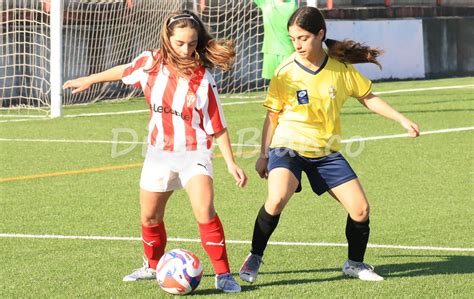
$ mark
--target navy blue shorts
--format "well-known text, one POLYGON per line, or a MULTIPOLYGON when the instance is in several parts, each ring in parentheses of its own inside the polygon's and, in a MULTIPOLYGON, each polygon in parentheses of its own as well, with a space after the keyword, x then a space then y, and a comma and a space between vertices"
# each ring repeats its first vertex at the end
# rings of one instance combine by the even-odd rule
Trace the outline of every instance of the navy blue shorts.
POLYGON ((337 186, 356 178, 357 176, 345 158, 339 152, 335 152, 323 157, 317 158, 307 158, 300 155, 295 151, 285 148, 272 148, 269 153, 268 172, 276 168, 285 168, 291 171, 298 180, 299 184, 295 192, 299 192, 302 190, 301 183, 301 175, 303 171, 306 173, 312 189, 318 196, 329 190, 337 186))

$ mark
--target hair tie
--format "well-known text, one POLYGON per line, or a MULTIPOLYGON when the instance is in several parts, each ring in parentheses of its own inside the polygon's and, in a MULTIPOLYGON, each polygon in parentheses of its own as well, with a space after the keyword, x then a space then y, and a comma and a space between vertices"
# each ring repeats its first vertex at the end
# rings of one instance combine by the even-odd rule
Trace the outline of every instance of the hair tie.
POLYGON ((325 38, 324 41, 324 42, 329 48, 332 44, 333 46, 337 41, 333 39, 325 38))

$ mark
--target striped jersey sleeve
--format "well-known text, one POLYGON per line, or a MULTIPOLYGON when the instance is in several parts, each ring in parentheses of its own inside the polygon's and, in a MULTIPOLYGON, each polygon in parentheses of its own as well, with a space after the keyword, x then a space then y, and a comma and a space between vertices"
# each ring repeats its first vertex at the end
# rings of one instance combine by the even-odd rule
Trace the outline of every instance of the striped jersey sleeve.
POLYGON ((224 118, 224 114, 217 90, 216 84, 212 75, 208 73, 207 78, 208 76, 207 97, 207 102, 205 106, 204 104, 203 111, 204 116, 203 123, 203 127, 205 132, 209 135, 213 135, 221 131, 226 128, 226 122, 224 118))
POLYGON ((122 75, 122 83, 129 85, 133 85, 138 88, 141 87, 141 80, 143 77, 143 71, 148 62, 153 60, 151 51, 145 51, 138 56, 130 63, 126 67, 122 75))

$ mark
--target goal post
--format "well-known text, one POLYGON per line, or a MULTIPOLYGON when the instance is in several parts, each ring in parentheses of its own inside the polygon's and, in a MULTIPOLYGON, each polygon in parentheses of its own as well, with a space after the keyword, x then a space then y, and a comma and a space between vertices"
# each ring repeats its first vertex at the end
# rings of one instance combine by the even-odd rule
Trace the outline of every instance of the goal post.
POLYGON ((214 74, 221 93, 248 97, 250 92, 263 90, 269 82, 261 78, 262 56, 260 52, 263 39, 263 23, 261 13, 252 0, 49 0, 0 0, 0 116, 25 115, 33 116, 42 115, 57 117, 62 115, 63 106, 91 103, 105 99, 121 99, 143 95, 141 90, 116 82, 97 84, 81 94, 71 94, 70 90, 62 90, 62 83, 70 79, 103 71, 113 66, 129 62, 145 49, 159 48, 159 37, 162 21, 170 12, 186 8, 196 12, 216 39, 227 38, 234 40, 237 56, 234 68, 228 72, 215 71, 214 74))
POLYGON ((62 95, 63 97, 62 88, 62 63, 63 59, 62 42, 63 1, 52 1, 50 4, 50 42, 51 52, 50 59, 51 97, 50 116, 54 118, 62 116, 62 102, 63 104, 62 95))

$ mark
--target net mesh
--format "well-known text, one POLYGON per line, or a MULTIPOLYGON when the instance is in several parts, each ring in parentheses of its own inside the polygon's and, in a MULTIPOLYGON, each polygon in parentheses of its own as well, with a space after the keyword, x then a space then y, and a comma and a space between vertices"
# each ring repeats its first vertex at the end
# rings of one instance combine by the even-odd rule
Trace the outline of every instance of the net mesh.
POLYGON ((246 93, 262 89, 267 82, 261 78, 261 66, 263 57, 260 51, 263 38, 263 24, 259 10, 252 1, 215 1, 216 5, 200 6, 194 9, 199 13, 202 20, 210 29, 213 34, 217 39, 224 38, 230 38, 234 40, 237 55, 236 59, 236 63, 232 71, 228 72, 222 72, 216 71, 215 76, 222 93, 235 94, 240 97, 242 93, 246 93))
MULTIPOLYGON (((144 50, 159 47, 159 33, 163 20, 170 12, 186 8, 195 11, 209 28, 212 35, 218 39, 229 38, 234 40, 237 54, 236 64, 230 72, 215 71, 215 76, 221 93, 242 95, 265 87, 267 82, 260 78, 262 56, 259 51, 263 37, 262 21, 259 10, 252 1, 243 0, 235 1, 135 0, 63 0, 63 81, 103 71, 113 66, 129 62, 144 50)), ((25 110, 49 110, 51 93, 50 74, 50 0, 1 0, 0 5, 0 96, 2 111, 25 110)), ((141 90, 124 85, 120 81, 93 85, 89 91, 73 95, 68 90, 63 93, 63 104, 68 105, 94 102, 104 99, 125 98, 142 95, 141 90)))
POLYGON ((50 86, 49 81, 49 26, 47 22, 48 16, 41 8, 39 1, 22 1, 2 0, 0 6, 0 107, 22 108, 37 109, 47 105, 49 101, 50 86))
MULTIPOLYGON (((63 39, 64 47, 64 66, 63 77, 65 81, 70 79, 103 71, 114 66, 130 62, 135 57, 145 49, 159 48, 159 33, 163 19, 171 12, 182 8, 185 2, 176 0, 162 1, 133 1, 131 6, 125 1, 101 1, 96 3, 75 0, 68 3, 64 8, 64 26, 65 34, 63 39)), ((110 82, 112 83, 96 84, 86 92, 74 95, 68 92, 64 92, 64 104, 89 103, 103 99, 120 98, 127 98, 133 96, 141 95, 141 90, 132 87, 126 86, 120 82, 110 82)))

